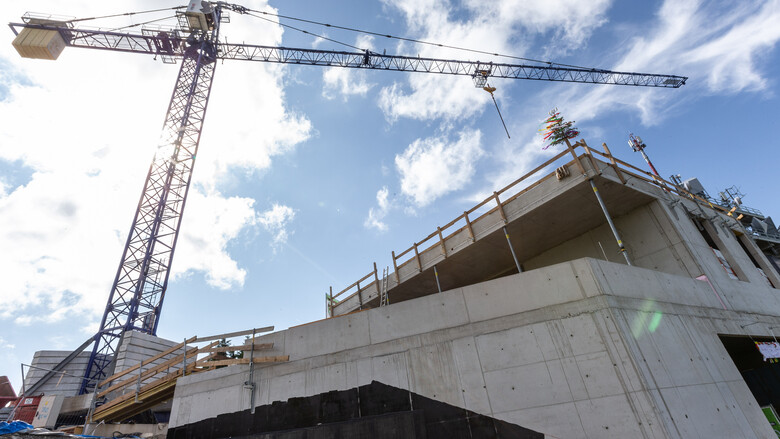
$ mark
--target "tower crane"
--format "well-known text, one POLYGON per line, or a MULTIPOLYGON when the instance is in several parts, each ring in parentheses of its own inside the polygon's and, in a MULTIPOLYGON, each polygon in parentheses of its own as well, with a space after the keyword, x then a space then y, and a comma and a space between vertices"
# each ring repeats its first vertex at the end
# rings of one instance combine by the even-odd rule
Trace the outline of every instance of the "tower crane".
POLYGON ((142 29, 140 33, 80 28, 77 20, 40 17, 26 14, 21 23, 8 23, 15 35, 14 45, 23 57, 56 59, 65 47, 74 47, 135 53, 159 56, 165 62, 181 62, 172 97, 166 114, 161 141, 151 163, 98 332, 79 349, 94 344, 80 389, 82 394, 93 390, 100 381, 112 373, 114 355, 121 337, 126 331, 138 331, 152 335, 156 334, 199 144, 217 60, 240 60, 373 70, 382 70, 468 76, 480 83, 490 78, 500 78, 672 88, 678 88, 685 84, 687 77, 669 75, 623 72, 550 64, 544 65, 500 63, 379 54, 369 50, 352 52, 228 43, 219 40, 221 24, 229 22, 228 13, 249 14, 257 12, 236 4, 192 0, 186 8, 176 8, 179 26, 171 31, 142 29))

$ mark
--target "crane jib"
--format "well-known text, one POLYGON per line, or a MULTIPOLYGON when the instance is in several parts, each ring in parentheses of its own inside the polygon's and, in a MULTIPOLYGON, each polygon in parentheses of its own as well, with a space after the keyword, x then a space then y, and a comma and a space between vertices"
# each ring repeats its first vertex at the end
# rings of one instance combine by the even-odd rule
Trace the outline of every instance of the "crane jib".
POLYGON ((12 43, 22 57, 55 60, 66 46, 152 55, 170 63, 181 61, 179 73, 164 124, 163 137, 150 167, 101 323, 81 385, 80 393, 94 390, 112 369, 117 345, 127 331, 137 331, 155 335, 188 193, 217 60, 221 59, 408 72, 419 72, 468 76, 487 86, 487 78, 500 78, 672 88, 680 88, 688 77, 582 68, 551 63, 515 64, 379 54, 367 50, 354 52, 239 44, 219 43, 219 30, 223 8, 246 14, 246 8, 221 2, 191 4, 186 13, 178 16, 186 22, 180 30, 142 29, 139 34, 98 29, 75 28, 72 21, 27 16, 24 23, 10 23, 9 27, 17 36, 12 43))
MULTIPOLYGON (((487 71, 490 78, 498 78, 638 86, 669 88, 678 88, 685 84, 688 78, 683 76, 580 68, 552 64, 542 65, 501 63, 390 55, 368 52, 351 52, 241 44, 218 43, 216 59, 252 61, 334 67, 386 70, 408 72, 419 72, 468 76, 487 71)), ((190 44, 187 37, 179 36, 174 32, 155 31, 138 34, 37 24, 9 23, 12 30, 28 28, 57 31, 67 46, 128 52, 182 58, 190 44)))

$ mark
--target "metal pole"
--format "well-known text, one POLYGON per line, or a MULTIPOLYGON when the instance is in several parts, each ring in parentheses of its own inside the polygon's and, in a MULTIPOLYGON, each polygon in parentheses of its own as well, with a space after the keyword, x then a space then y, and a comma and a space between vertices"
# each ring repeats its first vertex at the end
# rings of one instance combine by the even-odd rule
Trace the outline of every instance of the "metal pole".
POLYGON ((659 173, 658 172, 653 165, 649 158, 646 154, 643 149, 639 150, 644 159, 651 169, 654 174, 659 177, 660 177, 659 173))
POLYGON ((502 228, 503 230, 507 241, 513 258, 519 273, 522 273, 523 271, 515 253, 507 230, 505 226, 502 228))
POLYGON ((136 403, 138 403, 143 402, 138 399, 138 398, 141 386, 141 379, 143 371, 143 361, 140 362, 138 376, 136 387, 135 402, 136 403))
POLYGON ((436 264, 435 266, 434 264, 434 271, 437 287, 439 293, 443 292, 442 291, 440 284, 439 279, 437 268, 436 264))
POLYGON ((620 236, 617 230, 602 198, 597 188, 593 179, 588 179, 591 186, 608 223, 620 249, 620 252, 624 257, 628 265, 631 266, 633 265, 630 260, 620 236))
POLYGON ((253 414, 255 413, 255 394, 254 371, 254 365, 253 358, 255 342, 255 333, 256 329, 253 328, 251 345, 250 356, 250 360, 249 367, 250 365, 249 376, 249 380, 246 385, 251 391, 250 398, 250 413, 253 414))
POLYGON ((187 368, 186 362, 187 344, 187 340, 185 337, 183 344, 183 363, 182 376, 186 376, 186 366, 187 368))
POLYGON ((25 379, 24 368, 24 364, 22 363, 20 364, 22 380, 22 385, 21 390, 19 395, 22 396, 24 395, 25 389, 24 381, 25 379))
POLYGON ((326 315, 327 313, 326 317, 332 317, 333 315, 333 293, 332 286, 330 286, 329 289, 329 294, 327 304, 326 315))

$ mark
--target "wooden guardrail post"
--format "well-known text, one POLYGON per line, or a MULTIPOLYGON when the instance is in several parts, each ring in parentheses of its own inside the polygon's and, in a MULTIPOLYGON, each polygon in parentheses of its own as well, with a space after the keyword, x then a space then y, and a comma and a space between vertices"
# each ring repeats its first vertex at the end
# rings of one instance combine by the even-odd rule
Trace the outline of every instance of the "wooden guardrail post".
POLYGON ((617 163, 611 153, 606 143, 602 143, 602 147, 603 147, 608 158, 610 159, 612 166, 621 182, 626 185, 626 180, 621 171, 617 163))
POLYGON ((586 173, 585 169, 575 151, 568 138, 564 138, 568 150, 573 157, 576 164, 580 170, 583 175, 586 173))
POLYGON ((443 256, 446 258, 448 257, 447 251, 443 236, 441 227, 437 227, 438 235, 440 240, 440 244, 443 256))
POLYGON ((597 165, 590 148, 584 139, 582 139, 575 143, 575 147, 578 144, 583 147, 587 155, 589 161, 594 172, 601 174, 599 167, 597 165))
POLYGON ((414 243, 414 247, 415 255, 418 267, 418 272, 422 272, 422 269, 420 256, 418 250, 418 244, 416 243, 414 243))
POLYGON ((505 225, 509 222, 508 221, 507 217, 503 208, 503 206, 499 198, 499 194, 496 192, 493 193, 493 198, 494 198, 496 202, 498 207, 499 213, 505 225))
POLYGON ((391 251, 392 260, 393 260, 394 271, 397 282, 397 284, 400 284, 400 275, 399 275, 397 263, 396 258, 394 251, 391 251))
POLYGON ((475 235, 473 230, 472 225, 468 216, 468 212, 464 212, 464 217, 467 227, 472 243, 476 242, 475 241, 475 235))
POLYGON ((380 300, 381 302, 381 293, 380 289, 378 276, 377 271, 377 267, 376 262, 373 263, 374 271, 375 284, 376 288, 377 296, 380 300))

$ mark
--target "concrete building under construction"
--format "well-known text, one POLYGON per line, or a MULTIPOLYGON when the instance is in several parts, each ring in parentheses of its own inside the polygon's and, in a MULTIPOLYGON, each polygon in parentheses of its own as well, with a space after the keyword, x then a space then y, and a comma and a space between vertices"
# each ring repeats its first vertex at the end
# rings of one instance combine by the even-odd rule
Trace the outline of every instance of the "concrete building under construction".
MULTIPOLYGON (((627 438, 688 438, 692 437, 773 438, 774 407, 780 407, 780 380, 776 334, 780 328, 780 236, 769 218, 732 202, 718 204, 699 190, 694 180, 679 185, 640 170, 580 141, 402 252, 393 253, 393 268, 382 274, 375 269, 343 291, 327 295, 327 319, 262 335, 268 328, 191 339, 178 344, 142 334, 122 340, 114 375, 100 384, 96 394, 63 399, 61 413, 82 413, 87 423, 123 421, 147 410, 167 415, 167 432, 158 425, 156 433, 172 438, 189 437, 323 438, 327 437, 422 438, 627 438), (224 356, 234 347, 220 346, 220 338, 251 335, 240 348, 243 355, 224 356)), ((56 373, 34 390, 52 396, 63 385, 56 373)), ((54 354, 36 355, 39 365, 54 354)), ((73 375, 80 376, 75 359, 73 375)))

